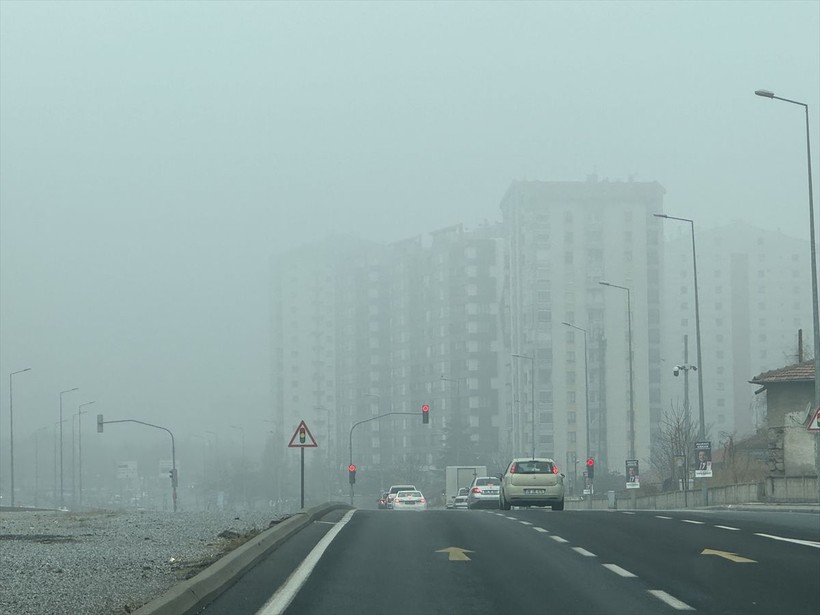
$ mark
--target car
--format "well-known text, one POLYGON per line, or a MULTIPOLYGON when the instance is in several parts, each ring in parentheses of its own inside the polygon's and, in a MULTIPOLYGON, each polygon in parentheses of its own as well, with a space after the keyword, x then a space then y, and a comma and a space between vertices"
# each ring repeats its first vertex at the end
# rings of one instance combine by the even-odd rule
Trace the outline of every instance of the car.
POLYGON ((377 502, 379 510, 380 509, 386 509, 387 505, 387 500, 388 492, 383 492, 377 502))
POLYGON ((392 509, 392 504, 393 500, 398 492, 403 491, 419 491, 414 485, 409 485, 405 484, 403 485, 392 485, 389 489, 387 493, 386 504, 386 509, 392 509))
POLYGON ((427 510, 427 504, 426 500, 421 492, 417 490, 398 491, 392 502, 392 508, 397 511, 402 510, 412 510, 423 511, 427 510))
POLYGON ((468 509, 468 500, 469 488, 459 488, 458 495, 454 498, 453 507, 455 509, 468 509))
POLYGON ((560 472, 556 463, 551 458, 516 458, 511 461, 502 477, 499 498, 499 507, 503 510, 509 510, 513 506, 550 506, 553 511, 564 511, 564 475, 560 472))
POLYGON ((487 476, 475 478, 469 490, 468 494, 467 505, 468 509, 489 508, 499 508, 500 481, 497 477, 487 476))

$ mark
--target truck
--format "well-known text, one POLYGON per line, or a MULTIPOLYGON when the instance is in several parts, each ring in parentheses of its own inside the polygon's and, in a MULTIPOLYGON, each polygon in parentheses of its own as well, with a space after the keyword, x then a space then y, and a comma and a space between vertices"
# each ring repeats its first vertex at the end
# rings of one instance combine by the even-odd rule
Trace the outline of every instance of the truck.
POLYGON ((447 508, 452 508, 455 499, 460 489, 470 487, 474 479, 478 477, 487 476, 487 470, 486 466, 446 466, 445 471, 445 490, 444 494, 445 504, 447 508))

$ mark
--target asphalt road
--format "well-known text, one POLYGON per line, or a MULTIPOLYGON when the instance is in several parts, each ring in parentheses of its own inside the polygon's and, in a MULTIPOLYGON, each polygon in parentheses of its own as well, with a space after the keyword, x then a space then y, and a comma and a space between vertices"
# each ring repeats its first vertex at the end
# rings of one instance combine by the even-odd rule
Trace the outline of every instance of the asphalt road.
POLYGON ((377 614, 498 613, 659 614, 689 610, 723 614, 820 613, 820 515, 809 513, 709 511, 554 511, 523 509, 509 511, 337 511, 299 533, 204 611, 208 615, 233 613, 342 614, 377 614))

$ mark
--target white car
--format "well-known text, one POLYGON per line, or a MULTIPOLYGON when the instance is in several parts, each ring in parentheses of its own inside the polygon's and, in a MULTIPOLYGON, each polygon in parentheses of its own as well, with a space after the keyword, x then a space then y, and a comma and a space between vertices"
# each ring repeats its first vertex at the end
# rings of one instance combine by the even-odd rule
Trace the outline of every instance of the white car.
POLYGON ((469 488, 460 488, 458 494, 454 499, 453 506, 454 509, 468 509, 468 500, 469 488))
POLYGON ((553 511, 564 511, 564 477, 553 460, 548 458, 517 458, 512 461, 504 474, 501 482, 500 503, 500 510, 510 510, 511 506, 551 506, 553 511))
POLYGON ((423 495, 420 491, 414 490, 416 491, 401 491, 397 492, 392 502, 392 507, 393 511, 408 510, 424 511, 427 510, 427 502, 423 495))

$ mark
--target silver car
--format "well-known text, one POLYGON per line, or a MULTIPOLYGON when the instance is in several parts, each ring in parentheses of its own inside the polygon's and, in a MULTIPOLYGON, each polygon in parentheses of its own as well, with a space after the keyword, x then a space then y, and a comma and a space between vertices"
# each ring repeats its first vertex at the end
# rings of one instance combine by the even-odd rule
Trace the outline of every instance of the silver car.
POLYGON ((396 511, 403 510, 413 510, 422 511, 427 510, 427 504, 426 500, 421 492, 416 490, 411 491, 398 491, 392 502, 392 509, 396 511))
POLYGON ((499 508, 500 480, 496 477, 477 477, 473 482, 468 492, 467 507, 470 509, 487 508, 499 508))
POLYGON ((564 511, 564 477, 553 460, 548 458, 517 458, 512 461, 503 476, 501 483, 500 506, 501 510, 508 510, 513 506, 551 506, 553 511, 564 511))
POLYGON ((460 488, 457 495, 454 499, 453 506, 454 509, 468 509, 468 500, 469 488, 460 488))

